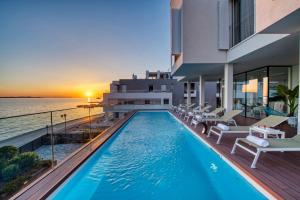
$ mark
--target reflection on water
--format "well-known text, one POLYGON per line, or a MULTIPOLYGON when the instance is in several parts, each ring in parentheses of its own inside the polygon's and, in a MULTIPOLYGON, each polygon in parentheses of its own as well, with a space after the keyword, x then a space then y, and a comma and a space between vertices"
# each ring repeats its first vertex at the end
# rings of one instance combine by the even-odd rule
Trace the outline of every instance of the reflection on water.
MULTIPOLYGON (((88 99, 74 98, 7 98, 1 99, 0 97, 0 117, 3 117, 19 115, 31 113, 41 112, 60 109, 73 108, 80 104, 86 104, 88 99)), ((50 125, 50 113, 41 114, 0 120, 0 141, 23 133, 42 128, 46 127, 46 125, 50 125)), ((76 109, 54 112, 53 115, 53 123, 55 124, 64 122, 64 120, 61 116, 62 114, 66 114, 67 121, 88 116, 88 109, 76 108, 76 109)), ((102 113, 102 108, 97 107, 91 110, 91 115, 99 114, 102 113)))

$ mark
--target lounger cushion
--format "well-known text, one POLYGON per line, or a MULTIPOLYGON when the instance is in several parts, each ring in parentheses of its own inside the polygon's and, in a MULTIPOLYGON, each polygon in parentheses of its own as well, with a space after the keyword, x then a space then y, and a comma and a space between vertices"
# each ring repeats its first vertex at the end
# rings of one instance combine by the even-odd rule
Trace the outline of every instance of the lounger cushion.
POLYGON ((257 145, 252 142, 249 141, 245 138, 241 138, 240 141, 241 141, 248 144, 249 145, 255 147, 255 148, 266 149, 266 150, 272 148, 274 149, 279 148, 277 149, 282 148, 288 149, 291 148, 299 148, 300 150, 300 142, 292 138, 280 139, 267 139, 269 143, 269 146, 265 148, 262 147, 257 145))
POLYGON ((230 127, 224 124, 220 123, 218 123, 217 126, 221 129, 225 131, 231 130, 230 129, 230 127))
POLYGON ((269 142, 266 140, 252 135, 248 135, 246 138, 247 140, 259 146, 263 147, 267 147, 269 146, 269 142))

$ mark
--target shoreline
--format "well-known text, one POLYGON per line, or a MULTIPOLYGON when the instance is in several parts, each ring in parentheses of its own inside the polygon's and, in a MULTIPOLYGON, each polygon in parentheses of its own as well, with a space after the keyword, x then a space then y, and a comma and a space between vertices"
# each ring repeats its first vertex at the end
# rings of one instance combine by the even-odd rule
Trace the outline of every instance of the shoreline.
MULTIPOLYGON (((43 136, 47 134, 47 128, 45 127, 46 128, 42 128, 27 132, 24 133, 13 137, 2 140, 0 140, 0 147, 7 146, 11 145, 16 147, 19 148, 43 136)), ((67 128, 69 128, 80 125, 86 123, 88 123, 89 119, 88 115, 87 117, 84 117, 67 121, 67 128)), ((54 134, 59 131, 64 130, 64 122, 53 125, 53 130, 54 134)), ((92 123, 95 119, 103 118, 105 114, 101 113, 102 114, 93 115, 92 114, 91 119, 92 123)))

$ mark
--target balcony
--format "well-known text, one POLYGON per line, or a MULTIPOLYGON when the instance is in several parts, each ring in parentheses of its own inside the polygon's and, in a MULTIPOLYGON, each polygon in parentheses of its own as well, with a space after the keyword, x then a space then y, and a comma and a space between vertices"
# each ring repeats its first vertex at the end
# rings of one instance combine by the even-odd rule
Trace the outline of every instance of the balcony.
POLYGON ((171 92, 167 92, 155 91, 155 90, 151 92, 139 91, 135 90, 133 91, 127 91, 123 93, 121 92, 114 93, 110 93, 104 94, 104 105, 106 102, 106 100, 111 99, 162 99, 167 98, 172 99, 172 94, 171 92))
POLYGON ((104 109, 105 112, 127 112, 133 110, 155 110, 166 109, 170 109, 170 104, 163 105, 161 104, 143 104, 139 105, 133 104, 126 104, 122 105, 115 105, 105 106, 104 109))
MULTIPOLYGON (((191 90, 191 97, 197 97, 197 95, 196 90, 191 90)), ((187 97, 187 93, 185 91, 184 96, 185 97, 187 97)))

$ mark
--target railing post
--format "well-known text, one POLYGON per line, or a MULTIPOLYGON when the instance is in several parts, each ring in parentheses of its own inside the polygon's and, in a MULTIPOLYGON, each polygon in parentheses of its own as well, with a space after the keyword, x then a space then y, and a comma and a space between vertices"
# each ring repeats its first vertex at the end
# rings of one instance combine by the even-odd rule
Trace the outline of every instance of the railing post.
POLYGON ((91 110, 90 112, 91 107, 89 105, 89 134, 90 142, 92 140, 91 133, 91 110))
POLYGON ((54 144, 53 129, 53 113, 54 112, 50 111, 51 125, 51 137, 50 135, 51 141, 51 153, 52 159, 51 158, 52 169, 54 166, 54 144))

